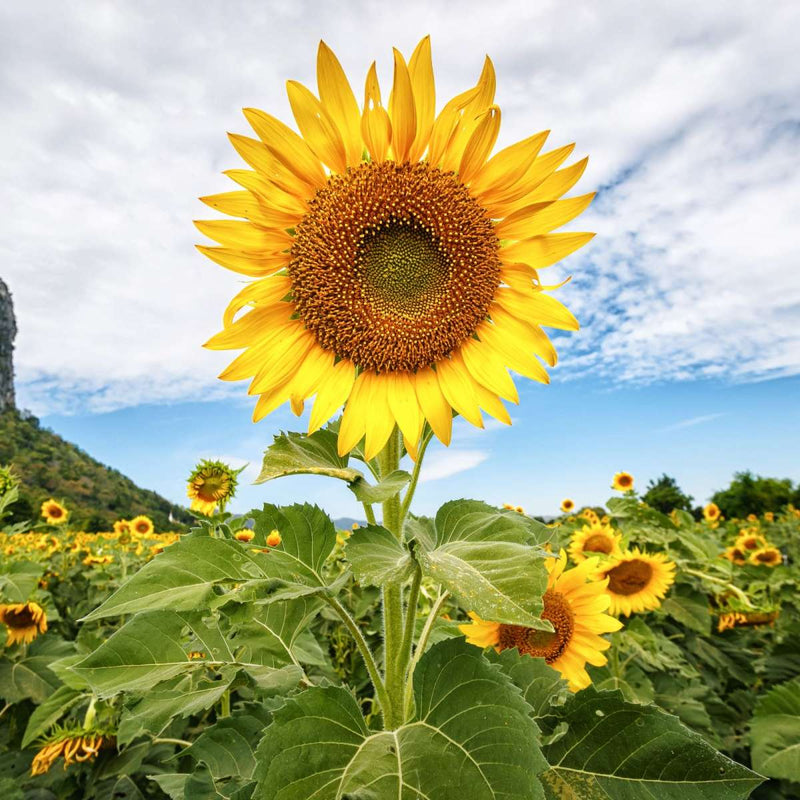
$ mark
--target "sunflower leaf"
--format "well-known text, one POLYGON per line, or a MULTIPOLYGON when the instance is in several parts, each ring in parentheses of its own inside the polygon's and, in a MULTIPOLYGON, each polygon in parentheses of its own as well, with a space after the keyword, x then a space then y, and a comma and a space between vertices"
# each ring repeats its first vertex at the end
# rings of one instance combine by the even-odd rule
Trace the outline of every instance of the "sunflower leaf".
POLYGON ((179 757, 190 755, 199 763, 205 764, 214 779, 218 779, 236 776, 246 779, 250 779, 256 767, 255 748, 264 730, 264 722, 257 717, 249 714, 241 714, 236 716, 220 719, 214 725, 207 727, 191 746, 180 752, 179 757))
POLYGON ((44 570, 42 565, 29 561, 20 561, 9 565, 4 573, 0 575, 0 597, 10 603, 26 603, 37 587, 44 570))
POLYGON ((361 503, 374 503, 383 502, 395 496, 409 483, 411 476, 406 470, 396 470, 383 479, 376 485, 371 485, 361 476, 347 485, 361 503))
POLYGON ((568 727, 567 733, 543 749, 551 768, 541 776, 549 798, 578 797, 587 800, 613 797, 622 800, 712 800, 744 800, 763 781, 761 777, 719 753, 700 736, 682 725, 677 718, 656 707, 625 702, 619 692, 599 692, 591 687, 574 696, 547 721, 553 728, 566 721, 568 727))
POLYGON ((558 671, 547 665, 543 659, 520 653, 516 648, 509 648, 499 653, 489 650, 485 655, 491 663, 497 664, 500 668, 521 691, 525 700, 532 709, 534 718, 543 717, 550 713, 550 708, 553 703, 568 696, 567 684, 558 671))
POLYGON ((454 639, 433 646, 419 663, 414 677, 415 717, 394 731, 371 732, 366 726, 356 699, 345 687, 315 687, 291 698, 276 713, 257 750, 258 799, 304 800, 312 796, 318 800, 335 800, 342 797, 382 800, 423 797, 439 800, 497 800, 501 799, 540 800, 544 796, 536 775, 547 767, 537 744, 537 728, 521 695, 504 674, 488 663, 479 650, 454 639))
MULTIPOLYGON (((419 547, 416 553, 425 574, 448 589, 464 608, 487 620, 548 630, 552 630, 550 624, 540 618, 543 607, 542 599, 548 579, 543 559, 549 555, 538 546, 548 539, 552 531, 539 523, 514 511, 502 511, 478 501, 458 500, 447 503, 439 509, 434 522, 433 541, 428 530, 417 538, 419 547)), ((417 525, 408 531, 412 533, 424 530, 417 525)))
POLYGON ((411 576, 413 569, 413 562, 409 553, 394 535, 383 527, 370 525, 358 529, 346 540, 345 555, 352 567, 356 579, 363 585, 381 586, 387 583, 401 583, 411 576))
POLYGON ((773 778, 781 778, 795 782, 800 782, 800 677, 792 681, 776 686, 760 699, 750 726, 750 735, 753 766, 759 772, 773 778))
POLYGON ((66 686, 61 686, 42 703, 35 708, 28 720, 21 746, 23 749, 54 725, 70 709, 87 696, 83 693, 66 686))
POLYGON ((281 433, 274 437, 274 441, 265 452, 261 471, 254 483, 258 484, 289 475, 310 474, 324 475, 351 482, 363 477, 362 473, 358 470, 348 467, 348 456, 338 456, 336 434, 330 430, 322 429, 310 435, 293 432, 281 433))

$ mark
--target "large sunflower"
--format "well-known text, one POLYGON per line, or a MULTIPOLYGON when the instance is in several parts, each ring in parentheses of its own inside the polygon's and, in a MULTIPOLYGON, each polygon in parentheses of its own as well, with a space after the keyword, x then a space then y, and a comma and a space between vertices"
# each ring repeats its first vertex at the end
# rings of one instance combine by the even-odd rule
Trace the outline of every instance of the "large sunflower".
POLYGON ((47 631, 47 620, 45 611, 37 603, 30 601, 25 603, 0 604, 0 622, 7 627, 6 647, 19 643, 27 644, 31 642, 40 634, 47 631))
POLYGON ((482 428, 481 410, 510 425, 502 399, 518 403, 518 393, 507 370, 547 383, 545 364, 556 365, 556 353, 542 327, 577 330, 577 319, 544 289, 537 272, 585 245, 593 233, 551 232, 574 219, 590 204, 593 193, 559 200, 581 177, 588 159, 560 169, 574 145, 542 152, 547 132, 538 133, 491 156, 499 132, 501 115, 494 101, 496 73, 488 57, 477 85, 447 102, 437 116, 429 37, 424 38, 408 61, 395 49, 393 87, 385 108, 374 63, 367 75, 362 109, 333 51, 320 42, 317 61, 318 97, 299 83, 288 81, 288 95, 300 136, 273 116, 252 108, 243 112, 260 139, 231 134, 232 144, 252 169, 227 172, 243 190, 202 198, 209 206, 238 220, 197 221, 199 230, 222 246, 198 248, 221 266, 255 279, 233 299, 224 316, 224 328, 205 345, 213 349, 245 349, 220 376, 224 380, 252 379, 248 393, 258 395, 253 418, 257 421, 288 400, 297 415, 315 395, 308 432, 316 431, 346 402, 337 445, 344 455, 364 437, 367 459, 377 455, 397 423, 412 454, 426 419, 442 443, 449 444, 453 411, 482 428))
POLYGON ((154 533, 154 526, 152 521, 147 515, 140 515, 129 521, 131 531, 140 536, 148 536, 154 533))
POLYGON ((472 623, 458 626, 469 643, 482 647, 494 646, 497 651, 515 647, 522 653, 544 658, 547 664, 561 673, 573 692, 590 686, 591 680, 585 668, 587 662, 595 666, 602 666, 608 662, 603 653, 611 644, 599 634, 614 632, 622 627, 620 621, 606 614, 610 602, 604 591, 607 581, 594 579, 597 568, 596 559, 588 559, 576 567, 566 570, 566 553, 562 550, 559 558, 547 559, 546 564, 549 574, 547 591, 543 597, 544 609, 540 618, 550 621, 554 628, 553 632, 481 620, 476 614, 470 613, 472 623))
POLYGON ((41 506, 41 515, 48 524, 57 525, 65 523, 68 518, 68 510, 61 504, 51 498, 43 502, 41 506))
POLYGON ((663 553, 649 554, 635 548, 621 554, 609 563, 603 565, 600 573, 602 577, 608 578, 607 592, 611 599, 610 613, 628 616, 634 613, 652 610, 659 607, 667 591, 674 581, 675 564, 669 561, 663 553))
POLYGON ((569 547, 569 555, 576 564, 580 563, 592 556, 616 556, 621 554, 620 544, 622 537, 609 526, 597 520, 589 525, 584 525, 581 530, 575 531, 572 535, 569 547))

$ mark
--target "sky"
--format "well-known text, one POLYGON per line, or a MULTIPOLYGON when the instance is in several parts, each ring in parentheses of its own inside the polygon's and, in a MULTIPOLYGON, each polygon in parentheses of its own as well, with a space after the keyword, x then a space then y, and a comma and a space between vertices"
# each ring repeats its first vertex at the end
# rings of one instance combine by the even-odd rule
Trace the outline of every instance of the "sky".
MULTIPOLYGON (((598 189, 598 198, 570 229, 598 232, 589 246, 547 271, 548 283, 573 278, 557 295, 582 322, 579 333, 555 335, 560 359, 548 388, 519 379, 521 404, 511 409, 513 427, 457 425, 453 445, 429 452, 416 509, 429 514, 450 497, 467 496, 522 505, 533 513, 552 514, 564 496, 595 503, 606 499, 614 471, 631 470, 640 485, 667 471, 700 503, 741 468, 800 481, 800 285, 796 232, 800 209, 800 72, 796 68, 797 3, 653 2, 644 15, 633 2, 551 2, 292 2, 5 4, 0 9, 0 97, 2 108, 0 275, 13 292, 19 327, 16 356, 18 402, 54 430, 145 486, 181 502, 190 466, 200 457, 221 456, 256 474, 262 451, 277 431, 302 427, 285 408, 253 426, 245 386, 216 380, 230 356, 200 347, 220 327, 222 312, 241 278, 211 263, 193 248, 201 239, 191 221, 213 216, 196 198, 233 188, 221 171, 242 166, 225 132, 249 133, 240 109, 253 105, 291 122, 284 81, 293 78, 315 89, 315 55, 320 38, 336 51, 359 97, 367 68, 374 59, 387 94, 393 45, 408 56, 421 36, 431 34, 439 109, 446 99, 474 84, 486 53, 495 61, 503 123, 497 149, 545 128, 550 148, 575 141, 575 158, 591 157, 575 194, 598 189)), ((335 516, 360 514, 344 486, 312 477, 242 489, 237 511, 266 500, 318 502, 335 516)))

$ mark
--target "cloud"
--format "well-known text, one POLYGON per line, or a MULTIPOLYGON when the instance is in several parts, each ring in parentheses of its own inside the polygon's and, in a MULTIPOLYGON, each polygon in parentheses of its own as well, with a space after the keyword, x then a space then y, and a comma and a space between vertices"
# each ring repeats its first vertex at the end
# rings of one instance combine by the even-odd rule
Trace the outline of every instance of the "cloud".
POLYGON ((427 455, 420 474, 420 481, 424 483, 447 478, 475 467, 484 462, 490 456, 489 452, 478 450, 462 450, 450 449, 448 450, 438 450, 427 455))
POLYGON ((503 126, 498 148, 541 128, 551 128, 553 146, 577 140, 576 156, 592 155, 579 191, 603 187, 593 207, 577 227, 599 231, 590 247, 550 273, 576 276, 559 294, 585 326, 579 335, 559 336, 563 376, 600 375, 615 383, 692 379, 699 376, 749 380, 800 373, 800 284, 797 280, 794 231, 800 208, 800 168, 798 161, 800 74, 792 69, 800 7, 788 0, 758 7, 721 2, 656 4, 645 14, 631 14, 630 3, 579 4, 503 2, 408 2, 388 16, 379 4, 294 2, 186 3, 97 4, 5 5, 0 11, 0 96, 5 114, 0 144, 7 155, 0 166, 5 235, 0 243, 2 273, 14 295, 20 326, 16 357, 20 402, 41 414, 58 410, 104 411, 120 406, 244 395, 244 389, 215 380, 230 354, 206 352, 200 346, 220 326, 222 310, 242 281, 196 254, 192 218, 211 216, 195 198, 231 188, 220 171, 241 166, 223 132, 248 130, 239 109, 254 104, 290 121, 283 81, 290 76, 314 87, 314 54, 321 35, 338 52, 359 94, 366 68, 375 57, 385 84, 391 75, 391 45, 410 51, 423 33, 432 33, 439 104, 474 81, 485 51, 495 60, 503 126))
POLYGON ((696 426, 719 418, 725 416, 725 413, 719 412, 695 417, 683 420, 660 429, 660 432, 668 432, 696 426))

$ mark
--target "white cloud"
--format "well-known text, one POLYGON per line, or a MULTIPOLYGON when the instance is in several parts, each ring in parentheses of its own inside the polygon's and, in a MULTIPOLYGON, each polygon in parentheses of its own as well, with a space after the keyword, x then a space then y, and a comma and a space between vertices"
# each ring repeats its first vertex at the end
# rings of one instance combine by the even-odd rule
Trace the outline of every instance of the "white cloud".
POLYGON ((559 294, 585 324, 581 334, 560 339, 563 375, 601 374, 615 381, 681 380, 701 375, 746 380, 800 372, 800 294, 794 242, 800 192, 797 108, 800 74, 793 68, 800 6, 787 0, 763 5, 683 2, 651 4, 646 14, 633 13, 630 3, 410 2, 387 13, 379 4, 294 2, 131 4, 9 4, 0 9, 0 94, 4 112, 0 174, 5 236, 0 241, 1 270, 15 297, 20 325, 17 356, 20 401, 38 413, 76 408, 100 411, 126 405, 245 394, 243 386, 221 384, 214 378, 230 356, 201 350, 240 281, 195 253, 192 218, 208 216, 196 197, 229 188, 221 170, 241 166, 223 132, 248 130, 238 109, 253 104, 290 119, 283 83, 288 76, 313 86, 316 44, 321 35, 338 52, 357 89, 373 57, 388 80, 393 43, 409 52, 421 35, 432 33, 439 103, 475 80, 484 51, 496 61, 504 127, 499 147, 541 127, 551 128, 553 145, 576 140, 576 155, 591 154, 590 167, 579 188, 607 187, 580 226, 600 232, 586 252, 553 271, 576 276, 559 294))
POLYGON ((724 416, 726 415, 721 412, 698 416, 680 421, 660 429, 661 432, 667 432, 692 427, 712 421, 724 416))
POLYGON ((450 449, 435 451, 427 455, 420 474, 420 482, 424 483, 450 477, 473 468, 484 462, 490 456, 489 452, 478 450, 465 450, 450 449))

